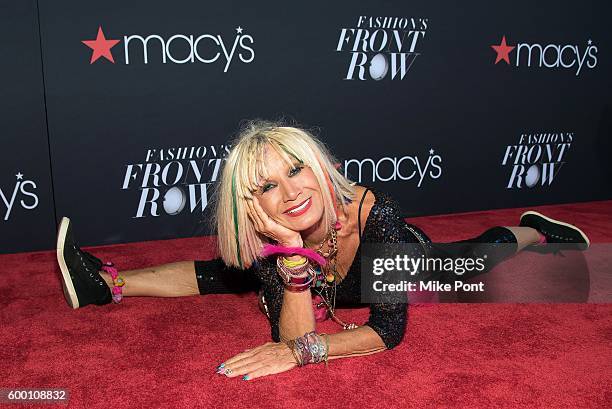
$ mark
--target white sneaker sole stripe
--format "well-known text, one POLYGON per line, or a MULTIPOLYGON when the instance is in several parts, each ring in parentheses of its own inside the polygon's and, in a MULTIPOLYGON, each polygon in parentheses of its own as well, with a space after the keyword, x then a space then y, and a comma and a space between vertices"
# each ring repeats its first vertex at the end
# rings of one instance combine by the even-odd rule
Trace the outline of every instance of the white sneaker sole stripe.
POLYGON ((577 227, 571 224, 559 221, 548 217, 538 212, 534 211, 528 211, 523 213, 520 217, 520 219, 527 215, 533 215, 541 217, 547 221, 561 225, 572 228, 579 232, 584 240, 586 241, 587 247, 587 248, 590 247, 590 241, 585 233, 577 227))
POLYGON ((79 305, 78 298, 67 266, 64 257, 64 245, 66 236, 70 222, 70 218, 63 217, 59 226, 56 248, 57 258, 63 278, 62 283, 65 297, 69 305, 74 309, 78 309, 79 305))

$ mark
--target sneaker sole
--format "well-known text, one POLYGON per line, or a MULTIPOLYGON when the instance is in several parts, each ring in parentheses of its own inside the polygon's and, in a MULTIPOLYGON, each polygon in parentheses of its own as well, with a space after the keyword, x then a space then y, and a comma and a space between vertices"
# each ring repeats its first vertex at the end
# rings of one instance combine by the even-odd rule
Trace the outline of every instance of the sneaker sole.
POLYGON ((66 217, 63 217, 60 224, 57 239, 57 243, 56 247, 58 264, 59 264, 62 275, 62 285, 65 298, 68 304, 74 309, 79 309, 79 303, 73 283, 66 263, 64 257, 64 245, 66 236, 70 223, 70 219, 66 217))
POLYGON ((556 220, 548 217, 538 212, 534 211, 528 211, 523 213, 520 217, 521 221, 524 216, 530 215, 534 215, 542 218, 552 223, 554 223, 568 227, 574 229, 579 232, 582 237, 585 241, 587 245, 587 248, 590 247, 590 241, 587 236, 582 230, 575 226, 571 224, 556 220))

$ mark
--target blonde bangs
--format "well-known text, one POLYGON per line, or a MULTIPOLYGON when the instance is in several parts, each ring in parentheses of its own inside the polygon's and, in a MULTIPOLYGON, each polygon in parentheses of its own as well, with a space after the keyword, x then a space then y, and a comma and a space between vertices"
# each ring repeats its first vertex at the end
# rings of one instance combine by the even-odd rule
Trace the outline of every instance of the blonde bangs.
POLYGON ((262 187, 260 181, 268 179, 270 175, 266 158, 266 149, 269 145, 276 151, 284 162, 289 166, 294 166, 296 162, 311 167, 312 162, 316 160, 308 146, 303 146, 303 144, 296 144, 295 139, 289 138, 284 134, 275 132, 271 132, 267 135, 255 138, 242 146, 238 155, 238 163, 242 164, 236 170, 237 184, 244 188, 240 192, 241 196, 251 199, 253 193, 262 187))

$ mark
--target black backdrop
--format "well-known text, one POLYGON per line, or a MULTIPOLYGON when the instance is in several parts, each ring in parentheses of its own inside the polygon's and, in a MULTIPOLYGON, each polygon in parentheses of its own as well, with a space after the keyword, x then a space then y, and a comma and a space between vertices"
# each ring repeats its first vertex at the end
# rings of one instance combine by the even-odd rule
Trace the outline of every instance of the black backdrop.
POLYGON ((55 222, 64 214, 75 220, 82 244, 102 244, 209 234, 207 205, 229 140, 242 119, 289 117, 308 127, 318 127, 319 135, 340 159, 341 169, 354 179, 386 191, 398 199, 408 216, 611 198, 610 53, 609 5, 605 2, 519 1, 495 4, 479 0, 467 5, 448 1, 390 2, 374 1, 362 6, 349 1, 303 3, 230 1, 212 4, 195 1, 110 1, 94 3, 69 0, 4 2, 0 19, 0 42, 2 46, 0 120, 2 126, 0 180, 4 200, 0 204, 0 253, 52 248, 55 222), (97 39, 101 27, 103 36, 93 49, 83 42, 97 39), (4 219, 14 191, 15 197, 9 217, 4 219), (361 64, 350 72, 352 59, 361 64))

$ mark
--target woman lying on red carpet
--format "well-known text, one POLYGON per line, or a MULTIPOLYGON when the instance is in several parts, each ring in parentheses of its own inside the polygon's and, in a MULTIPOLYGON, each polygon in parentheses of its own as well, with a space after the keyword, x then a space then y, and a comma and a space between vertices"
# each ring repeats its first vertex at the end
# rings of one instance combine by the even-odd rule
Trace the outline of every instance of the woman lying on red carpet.
MULTIPOLYGON (((422 230, 403 221, 398 204, 383 193, 353 184, 334 168, 335 160, 320 141, 303 129, 264 122, 252 122, 242 130, 229 154, 220 179, 216 207, 219 258, 211 261, 186 261, 118 273, 114 266, 104 264, 94 256, 80 249, 73 236, 70 220, 63 218, 58 235, 58 261, 62 272, 64 293, 70 306, 77 308, 90 304, 101 305, 120 301, 123 296, 147 296, 170 297, 217 293, 238 293, 261 287, 260 303, 270 322, 273 341, 253 348, 228 359, 218 367, 218 373, 247 380, 333 359, 377 353, 395 347, 402 339, 406 328, 407 303, 371 303, 369 320, 361 325, 344 322, 337 312, 337 306, 359 304, 361 296, 361 243, 419 243, 423 250, 431 242, 422 230), (340 324, 343 330, 332 334, 316 334, 315 323, 328 317, 340 324)), ((465 241, 463 257, 470 256, 477 243, 509 243, 513 254, 527 246, 543 243, 574 243, 581 248, 588 248, 588 238, 574 226, 553 220, 534 212, 527 212, 521 218, 520 227, 494 227, 476 238, 465 241)))

